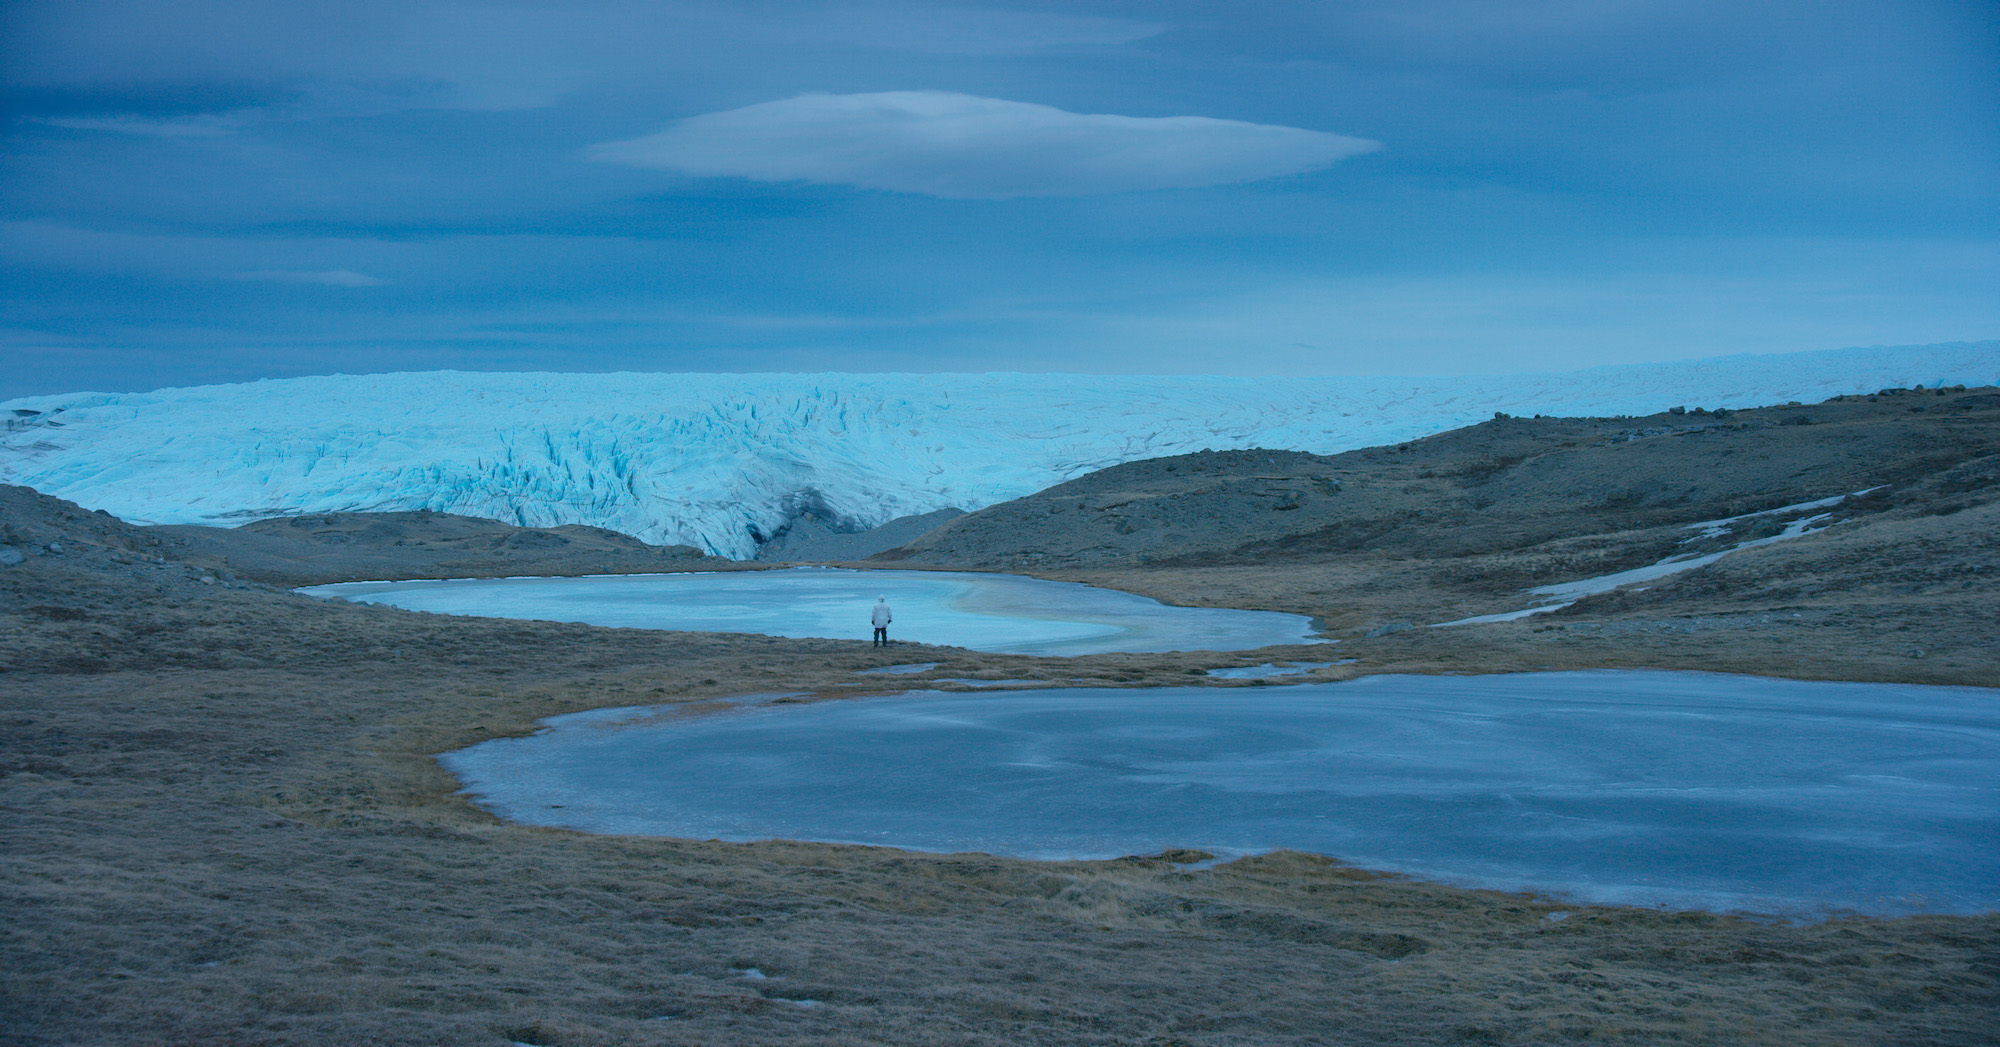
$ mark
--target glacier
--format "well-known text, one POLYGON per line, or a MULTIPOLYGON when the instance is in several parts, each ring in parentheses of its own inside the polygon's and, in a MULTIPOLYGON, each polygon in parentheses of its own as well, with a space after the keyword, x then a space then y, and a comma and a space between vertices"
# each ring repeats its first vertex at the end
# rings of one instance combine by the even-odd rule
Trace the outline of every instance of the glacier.
POLYGON ((761 374, 432 372, 321 376, 129 393, 73 393, 19 398, 0 403, 0 482, 24 485, 136 523, 238 524, 265 517, 339 511, 438 511, 493 518, 523 526, 588 524, 742 560, 805 512, 852 531, 943 508, 974 510, 1122 462, 1198 451, 1269 447, 1327 454, 1424 436, 1506 414, 1643 415, 1678 405, 1737 408, 1922 384, 1988 384, 2000 379, 2000 341, 1704 359, 1515 375, 1272 378, 1053 374, 761 374))

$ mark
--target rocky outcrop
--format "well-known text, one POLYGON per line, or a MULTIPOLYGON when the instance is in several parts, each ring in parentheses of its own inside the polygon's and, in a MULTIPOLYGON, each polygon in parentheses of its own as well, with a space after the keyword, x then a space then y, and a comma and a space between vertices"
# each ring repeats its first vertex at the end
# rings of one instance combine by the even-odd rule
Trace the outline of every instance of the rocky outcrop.
POLYGON ((950 508, 927 513, 901 517, 877 527, 856 531, 845 531, 817 515, 807 514, 796 517, 783 530, 760 545, 755 560, 770 562, 847 562, 863 560, 918 539, 932 530, 965 514, 960 509, 950 508))

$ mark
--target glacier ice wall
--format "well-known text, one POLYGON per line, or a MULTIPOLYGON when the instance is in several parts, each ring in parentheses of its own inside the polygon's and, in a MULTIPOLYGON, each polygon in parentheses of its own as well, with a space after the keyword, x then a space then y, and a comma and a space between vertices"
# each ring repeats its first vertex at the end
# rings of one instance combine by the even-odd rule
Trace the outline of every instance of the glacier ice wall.
POLYGON ((301 378, 128 394, 75 393, 0 402, 0 482, 26 485, 135 522, 231 524, 269 516, 330 511, 432 509, 536 526, 583 523, 744 559, 806 504, 860 528, 946 507, 974 509, 1124 461, 1202 450, 1268 447, 1327 453, 1413 438, 1508 414, 1648 414, 1679 404, 1741 407, 1915 384, 1986 384, 2000 378, 2000 342, 1721 358, 1510 376, 1261 378, 998 374, 587 374, 439 372, 301 378))

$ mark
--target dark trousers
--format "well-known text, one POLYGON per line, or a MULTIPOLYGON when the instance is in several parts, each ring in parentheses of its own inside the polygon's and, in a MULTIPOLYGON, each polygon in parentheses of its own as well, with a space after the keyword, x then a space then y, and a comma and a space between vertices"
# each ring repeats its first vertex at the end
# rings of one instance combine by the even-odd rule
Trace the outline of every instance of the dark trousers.
POLYGON ((888 646, 888 640, 886 627, 875 627, 873 631, 874 645, 879 646, 888 646))

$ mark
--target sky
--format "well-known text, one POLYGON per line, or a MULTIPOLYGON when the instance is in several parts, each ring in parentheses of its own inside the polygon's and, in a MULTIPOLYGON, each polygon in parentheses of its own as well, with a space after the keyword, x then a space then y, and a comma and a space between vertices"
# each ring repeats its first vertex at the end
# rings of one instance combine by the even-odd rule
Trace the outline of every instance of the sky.
POLYGON ((1988 339, 2000 334, 2000 4, 1917 0, 1337 0, 922 3, 636 0, 493 3, 425 0, 61 0, 0 3, 0 397, 403 370, 1029 372, 1275 375, 1480 375, 1759 353, 1988 339))

